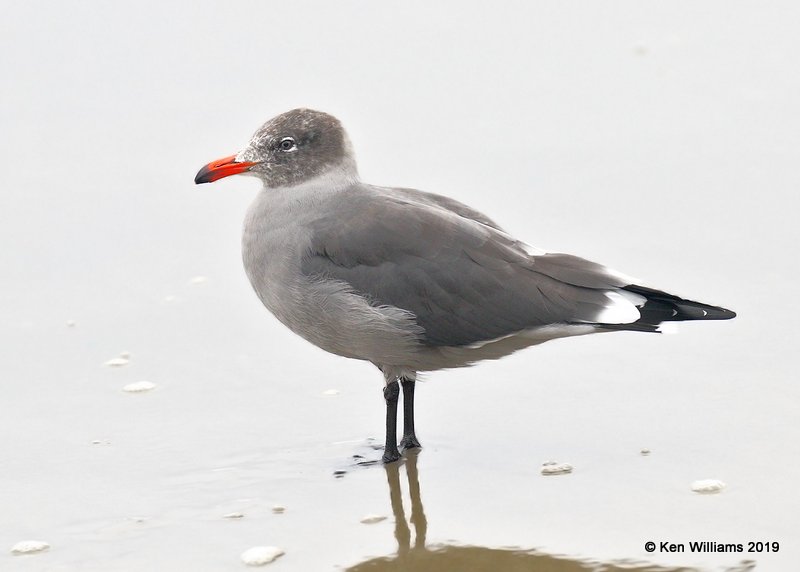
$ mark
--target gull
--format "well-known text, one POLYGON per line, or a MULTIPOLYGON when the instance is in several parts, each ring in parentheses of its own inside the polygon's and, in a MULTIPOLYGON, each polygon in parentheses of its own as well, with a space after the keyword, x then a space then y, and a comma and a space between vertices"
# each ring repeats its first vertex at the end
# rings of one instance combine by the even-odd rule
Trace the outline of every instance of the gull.
POLYGON ((386 439, 383 462, 398 461, 401 450, 420 447, 414 424, 414 389, 418 372, 461 367, 506 356, 517 350, 559 338, 615 331, 660 332, 664 322, 731 319, 737 314, 724 308, 692 301, 650 287, 605 266, 573 255, 538 250, 515 238, 488 216, 454 199, 413 189, 375 186, 360 181, 351 143, 339 120, 326 113, 309 109, 295 109, 274 117, 257 130, 246 147, 237 154, 207 164, 196 174, 197 185, 237 174, 257 176, 264 185, 247 211, 243 228, 242 246, 244 269, 259 299, 276 318, 296 334, 330 353, 373 363, 383 374, 386 409, 386 439), (402 385, 404 426, 399 449, 396 432, 398 401, 402 385))

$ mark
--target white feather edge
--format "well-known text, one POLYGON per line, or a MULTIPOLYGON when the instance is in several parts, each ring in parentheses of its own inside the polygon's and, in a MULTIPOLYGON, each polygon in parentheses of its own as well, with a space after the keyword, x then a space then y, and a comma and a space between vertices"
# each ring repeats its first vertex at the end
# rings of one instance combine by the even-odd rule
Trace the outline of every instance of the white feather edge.
POLYGON ((668 322, 663 322, 658 326, 657 331, 660 333, 667 335, 673 335, 678 334, 680 329, 679 325, 675 322, 670 321, 668 322))
MULTIPOLYGON (((603 270, 607 275, 616 279, 624 285, 642 285, 641 279, 628 275, 606 266, 602 266, 603 270)), ((522 248, 529 256, 540 256, 552 253, 554 252, 551 251, 520 242, 522 248)))
POLYGON ((484 346, 498 342, 504 339, 518 336, 530 340, 534 343, 539 343, 555 339, 580 335, 584 335, 596 332, 598 328, 591 324, 553 324, 544 326, 524 330, 496 338, 477 342, 464 346, 470 349, 478 349, 484 346))
POLYGON ((522 248, 528 255, 533 256, 541 256, 549 253, 548 251, 525 243, 520 243, 522 248))
POLYGON ((625 324, 634 322, 642 316, 637 308, 643 306, 646 301, 644 297, 633 293, 622 290, 614 291, 610 290, 604 292, 608 302, 595 319, 596 323, 613 324, 625 324))

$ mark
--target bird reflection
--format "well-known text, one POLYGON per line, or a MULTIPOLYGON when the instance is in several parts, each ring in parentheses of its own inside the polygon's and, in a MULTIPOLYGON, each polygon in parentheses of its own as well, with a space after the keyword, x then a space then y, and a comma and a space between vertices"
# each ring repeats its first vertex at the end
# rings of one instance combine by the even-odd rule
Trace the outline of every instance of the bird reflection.
MULTIPOLYGON (((395 534, 398 544, 398 559, 406 558, 411 549, 410 543, 411 539, 411 532, 405 517, 400 480, 401 463, 390 463, 385 465, 390 494, 391 505, 395 520, 395 534)), ((411 512, 410 523, 414 526, 415 534, 414 550, 425 550, 427 523, 421 499, 417 467, 419 449, 406 450, 406 461, 405 466, 408 480, 409 494, 411 501, 411 512)))
MULTIPOLYGON (((417 448, 405 452, 405 463, 391 463, 384 466, 388 480, 390 498, 395 524, 394 533, 398 546, 396 554, 369 559, 347 569, 348 572, 522 572, 577 572, 584 571, 623 572, 690 572, 694 570, 689 568, 668 568, 651 565, 620 562, 616 565, 588 560, 572 560, 531 550, 500 549, 476 546, 435 545, 426 547, 427 521, 421 497, 417 462, 419 453, 417 448), (401 482, 401 473, 405 469, 411 506, 410 518, 406 519, 401 482), (412 526, 414 534, 412 546, 412 526)), ((742 566, 730 570, 743 571, 752 569, 752 563, 744 562, 742 566)))

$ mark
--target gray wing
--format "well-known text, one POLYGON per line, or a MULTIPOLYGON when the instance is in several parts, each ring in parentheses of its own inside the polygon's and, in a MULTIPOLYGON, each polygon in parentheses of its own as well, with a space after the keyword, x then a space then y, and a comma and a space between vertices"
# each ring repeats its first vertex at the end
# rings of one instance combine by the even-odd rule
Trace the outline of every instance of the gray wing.
POLYGON ((503 230, 496 222, 484 214, 461 202, 446 196, 436 194, 408 188, 381 188, 386 192, 399 198, 407 200, 441 208, 498 230, 503 230))
POLYGON ((563 323, 594 323, 610 302, 606 291, 621 284, 601 266, 569 255, 530 256, 521 249, 520 243, 487 224, 442 208, 433 208, 416 200, 405 200, 395 195, 343 195, 337 204, 314 223, 312 245, 302 264, 304 274, 343 281, 375 305, 392 305, 412 312, 424 330, 423 343, 433 346, 461 346, 502 337, 533 327, 563 323))

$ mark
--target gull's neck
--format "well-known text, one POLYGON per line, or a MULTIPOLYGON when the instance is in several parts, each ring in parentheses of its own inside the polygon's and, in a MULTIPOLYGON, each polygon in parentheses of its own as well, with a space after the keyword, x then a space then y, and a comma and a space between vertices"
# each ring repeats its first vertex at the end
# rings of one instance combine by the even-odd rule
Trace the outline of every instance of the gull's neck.
POLYGON ((300 201, 323 195, 327 195, 341 191, 359 182, 359 178, 355 162, 352 158, 347 157, 338 164, 330 168, 322 174, 297 184, 278 187, 268 187, 264 185, 263 192, 270 194, 285 196, 287 198, 294 198, 300 201))

